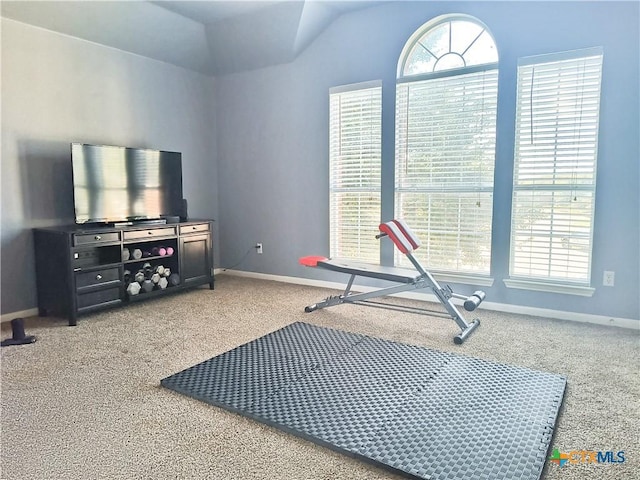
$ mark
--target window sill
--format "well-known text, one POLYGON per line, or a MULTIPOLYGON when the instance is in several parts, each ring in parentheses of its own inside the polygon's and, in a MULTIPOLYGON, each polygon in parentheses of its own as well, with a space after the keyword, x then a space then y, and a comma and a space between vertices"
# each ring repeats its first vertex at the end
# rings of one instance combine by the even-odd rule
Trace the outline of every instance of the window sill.
POLYGON ((449 282, 453 283, 475 285, 489 287, 493 285, 494 279, 491 277, 479 275, 436 272, 431 271, 431 273, 438 282, 449 282))
POLYGON ((528 279, 512 279, 503 279, 505 285, 509 288, 522 289, 536 291, 583 296, 587 297, 591 297, 595 291, 595 289, 589 286, 564 283, 544 282, 544 281, 528 279))

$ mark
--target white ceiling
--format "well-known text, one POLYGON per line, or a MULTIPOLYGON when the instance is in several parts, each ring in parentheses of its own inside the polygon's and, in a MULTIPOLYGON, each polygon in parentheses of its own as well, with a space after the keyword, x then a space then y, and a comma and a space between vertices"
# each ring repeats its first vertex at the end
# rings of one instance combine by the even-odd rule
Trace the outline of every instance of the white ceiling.
POLYGON ((246 1, 242 0, 158 1, 135 0, 129 1, 15 1, 1 0, 1 16, 22 22, 169 63, 209 75, 218 75, 249 70, 292 61, 303 50, 333 21, 342 14, 377 4, 382 0, 364 0, 346 1, 330 0, 246 1))
POLYGON ((250 14, 278 3, 283 3, 283 0, 277 0, 271 1, 267 0, 259 1, 242 0, 228 1, 219 0, 197 1, 184 0, 178 1, 163 0, 159 1, 150 1, 152 3, 204 24, 211 24, 223 19, 234 17, 246 14, 250 14))

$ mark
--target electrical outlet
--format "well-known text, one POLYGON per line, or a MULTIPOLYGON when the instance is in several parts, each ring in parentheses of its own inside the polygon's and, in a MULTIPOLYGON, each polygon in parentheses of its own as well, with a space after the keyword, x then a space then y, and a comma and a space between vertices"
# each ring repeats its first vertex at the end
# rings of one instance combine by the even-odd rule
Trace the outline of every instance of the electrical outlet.
POLYGON ((263 252, 263 244, 261 243, 256 243, 256 246, 255 246, 257 254, 262 254, 263 252))
POLYGON ((603 278, 603 286, 608 286, 612 287, 614 286, 615 276, 615 272, 611 271, 604 271, 603 278))

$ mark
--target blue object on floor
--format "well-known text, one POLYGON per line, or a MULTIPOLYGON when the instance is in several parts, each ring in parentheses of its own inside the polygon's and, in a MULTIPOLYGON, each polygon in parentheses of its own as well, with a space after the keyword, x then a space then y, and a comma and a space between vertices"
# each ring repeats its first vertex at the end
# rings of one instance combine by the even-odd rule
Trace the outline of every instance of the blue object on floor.
POLYGON ((516 478, 524 480, 540 478, 547 457, 566 385, 566 378, 562 376, 473 358, 297 322, 161 380, 164 387, 243 415, 410 478, 441 480, 466 479, 509 480, 516 478))

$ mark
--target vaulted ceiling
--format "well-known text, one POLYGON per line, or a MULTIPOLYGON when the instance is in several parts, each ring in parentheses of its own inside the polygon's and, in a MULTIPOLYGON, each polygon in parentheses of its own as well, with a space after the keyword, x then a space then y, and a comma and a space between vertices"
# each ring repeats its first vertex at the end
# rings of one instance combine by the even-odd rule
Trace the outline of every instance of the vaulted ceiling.
POLYGON ((208 75, 221 75, 290 62, 312 42, 331 22, 344 13, 369 7, 381 1, 292 0, 260 1, 141 1, 10 1, 2 0, 1 12, 4 17, 169 63, 208 75))

